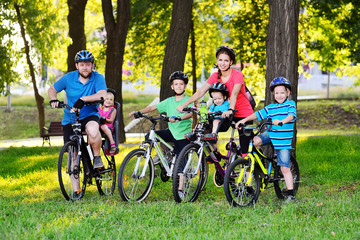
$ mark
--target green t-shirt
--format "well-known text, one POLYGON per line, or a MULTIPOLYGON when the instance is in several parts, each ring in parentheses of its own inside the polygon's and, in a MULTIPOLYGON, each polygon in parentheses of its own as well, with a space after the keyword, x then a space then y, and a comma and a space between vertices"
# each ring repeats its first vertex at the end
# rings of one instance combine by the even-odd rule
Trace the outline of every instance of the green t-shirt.
MULTIPOLYGON (((190 98, 186 96, 184 98, 179 101, 175 102, 175 95, 174 97, 170 97, 155 105, 160 113, 166 112, 167 116, 169 117, 173 116, 177 117, 181 117, 187 113, 181 113, 176 110, 176 107, 182 104, 187 100, 190 98)), ((169 129, 173 136, 176 140, 180 140, 185 139, 185 134, 192 131, 192 118, 190 118, 185 120, 177 122, 172 123, 168 122, 169 129)), ((193 106, 193 104, 189 104, 189 106, 193 106)))

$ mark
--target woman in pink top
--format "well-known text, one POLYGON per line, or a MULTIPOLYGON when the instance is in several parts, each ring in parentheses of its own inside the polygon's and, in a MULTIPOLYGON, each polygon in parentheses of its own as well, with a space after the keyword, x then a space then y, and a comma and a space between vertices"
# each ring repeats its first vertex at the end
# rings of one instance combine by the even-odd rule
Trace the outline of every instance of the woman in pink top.
POLYGON ((108 89, 104 101, 103 105, 100 105, 98 109, 99 115, 100 115, 101 129, 105 134, 109 140, 110 144, 110 149, 108 153, 110 156, 115 155, 117 151, 117 147, 113 137, 112 135, 113 129, 114 120, 115 120, 117 112, 116 108, 114 106, 115 91, 111 89, 112 90, 108 89))
MULTIPOLYGON (((231 65, 235 63, 235 51, 230 47, 226 46, 222 46, 217 49, 216 53, 217 63, 218 72, 213 73, 209 78, 206 83, 185 102, 177 107, 178 112, 182 112, 183 108, 189 104, 194 102, 204 96, 205 94, 213 83, 220 82, 224 83, 229 91, 230 99, 230 106, 229 110, 223 113, 222 117, 228 117, 234 113, 234 118, 232 119, 236 122, 252 114, 253 110, 251 106, 249 101, 246 96, 245 86, 243 74, 239 71, 235 69, 230 69, 231 65)), ((239 131, 240 138, 241 152, 246 155, 248 149, 248 145, 251 138, 251 136, 240 135, 239 131)), ((219 131, 226 131, 230 126, 230 122, 228 119, 223 122, 219 128, 219 131)))

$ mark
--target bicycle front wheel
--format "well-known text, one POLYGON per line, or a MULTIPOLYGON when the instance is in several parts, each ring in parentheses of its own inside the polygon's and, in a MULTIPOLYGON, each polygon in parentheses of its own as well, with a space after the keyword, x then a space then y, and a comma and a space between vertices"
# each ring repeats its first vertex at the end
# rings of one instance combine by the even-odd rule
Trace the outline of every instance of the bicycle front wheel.
POLYGON ((66 200, 77 200, 81 199, 84 195, 86 187, 86 182, 87 176, 83 164, 82 157, 78 163, 78 155, 79 151, 77 146, 77 142, 69 141, 62 147, 59 157, 58 162, 58 178, 61 191, 66 200))
POLYGON ((186 202, 194 202, 199 195, 206 177, 207 179, 206 170, 206 163, 204 157, 200 158, 199 153, 200 146, 196 144, 187 144, 180 153, 176 161, 173 174, 173 192, 174 200, 179 203, 183 201, 186 202), (200 166, 197 171, 197 167, 200 162, 200 166))
MULTIPOLYGON (((281 168, 282 167, 278 166, 275 168, 274 175, 275 173, 274 187, 276 194, 279 199, 284 199, 287 197, 286 193, 287 189, 283 174, 282 173, 281 168)), ((290 159, 290 163, 291 165, 290 170, 292 174, 294 195, 295 195, 299 187, 300 180, 300 176, 298 164, 296 160, 292 155, 290 159)))
POLYGON ((253 175, 253 179, 251 183, 246 187, 246 183, 250 175, 249 170, 250 172, 251 163, 249 159, 237 159, 229 166, 226 172, 224 179, 224 190, 226 198, 230 205, 236 207, 245 207, 254 204, 257 200, 260 193, 260 186, 261 182, 259 176, 258 170, 255 168, 253 175))
POLYGON ((112 195, 115 189, 116 183, 116 172, 115 157, 106 155, 104 148, 103 149, 102 159, 104 166, 104 167, 100 172, 100 176, 96 178, 96 183, 99 194, 107 196, 112 195))
POLYGON ((124 201, 134 201, 139 202, 144 200, 149 194, 151 190, 153 184, 154 178, 154 166, 153 161, 149 160, 148 164, 146 166, 146 151, 143 149, 135 149, 128 154, 123 161, 120 167, 118 177, 118 187, 119 193, 121 197, 124 201), (144 176, 141 175, 146 168, 144 176))

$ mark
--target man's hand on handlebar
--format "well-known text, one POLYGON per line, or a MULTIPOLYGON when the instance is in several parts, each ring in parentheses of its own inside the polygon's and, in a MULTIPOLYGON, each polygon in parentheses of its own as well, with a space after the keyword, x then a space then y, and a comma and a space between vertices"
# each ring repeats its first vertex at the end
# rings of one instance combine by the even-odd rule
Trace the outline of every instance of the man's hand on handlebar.
POLYGON ((55 109, 53 108, 58 108, 59 102, 59 100, 57 99, 53 100, 50 100, 50 103, 49 101, 51 108, 55 109))

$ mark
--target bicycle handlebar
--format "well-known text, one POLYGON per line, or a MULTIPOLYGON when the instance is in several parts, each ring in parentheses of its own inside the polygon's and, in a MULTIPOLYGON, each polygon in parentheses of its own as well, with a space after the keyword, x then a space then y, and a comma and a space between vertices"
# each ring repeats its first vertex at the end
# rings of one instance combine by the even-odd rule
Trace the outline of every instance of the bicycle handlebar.
MULTIPOLYGON (((263 122, 256 126, 247 126, 242 124, 238 126, 242 126, 243 131, 248 130, 252 130, 257 129, 257 131, 258 132, 254 133, 254 136, 258 135, 261 131, 266 125, 269 125, 270 126, 269 130, 273 124, 272 121, 272 119, 271 118, 267 119, 263 122)), ((282 126, 283 126, 283 123, 281 122, 277 125, 282 126)))
MULTIPOLYGON (((142 118, 148 119, 148 120, 152 121, 156 121, 160 120, 164 121, 169 122, 169 117, 165 114, 161 114, 159 115, 161 116, 157 117, 148 116, 139 111, 138 111, 133 115, 135 119, 142 118)), ((175 117, 175 120, 181 120, 181 118, 179 117, 175 117)))
MULTIPOLYGON (((198 115, 200 115, 200 111, 194 106, 192 107, 188 107, 183 109, 183 112, 194 113, 198 115)), ((207 113, 209 119, 213 119, 213 118, 221 116, 223 112, 219 111, 211 113, 207 113)), ((228 117, 231 119, 232 119, 233 114, 237 111, 235 110, 231 116, 228 117)))

